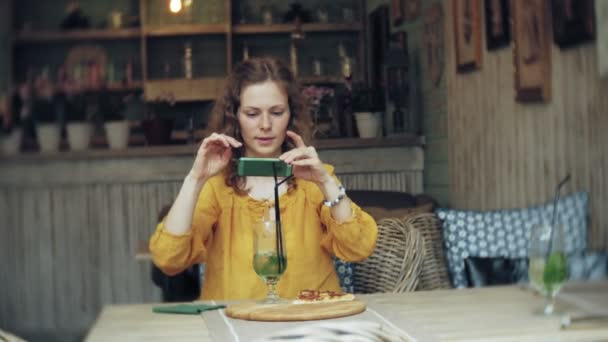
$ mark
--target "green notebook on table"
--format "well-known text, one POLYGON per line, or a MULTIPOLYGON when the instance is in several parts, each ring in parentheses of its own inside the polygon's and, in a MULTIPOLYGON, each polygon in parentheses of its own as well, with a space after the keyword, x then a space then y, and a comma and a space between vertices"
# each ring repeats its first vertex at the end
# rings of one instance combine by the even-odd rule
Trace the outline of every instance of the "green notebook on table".
POLYGON ((224 305, 196 304, 177 304, 179 305, 161 306, 157 306, 153 307, 152 311, 156 313, 179 314, 191 314, 189 315, 199 314, 204 311, 220 309, 227 307, 224 305))

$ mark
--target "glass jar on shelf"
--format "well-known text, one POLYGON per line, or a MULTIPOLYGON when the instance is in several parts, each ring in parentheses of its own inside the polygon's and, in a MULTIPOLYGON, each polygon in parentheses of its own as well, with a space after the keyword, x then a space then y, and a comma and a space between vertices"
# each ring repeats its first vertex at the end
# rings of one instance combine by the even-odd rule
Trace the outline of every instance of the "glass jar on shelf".
POLYGON ((274 23, 274 12, 272 7, 268 5, 261 7, 261 15, 262 23, 266 25, 270 25, 274 23))
POLYGON ((183 62, 184 70, 184 78, 188 79, 192 79, 193 77, 193 67, 192 58, 193 60, 192 51, 192 45, 189 41, 184 44, 184 58, 183 62))
POLYGON ((347 78, 351 78, 353 75, 355 67, 355 60, 348 53, 344 44, 339 42, 338 47, 338 55, 340 66, 340 70, 343 77, 347 78))
POLYGON ((317 8, 316 13, 316 18, 319 23, 328 23, 329 21, 329 13, 326 7, 322 6, 321 6, 317 8))
POLYGON ((323 63, 322 59, 318 57, 314 57, 312 60, 312 75, 315 76, 322 76, 324 73, 323 67, 323 63))

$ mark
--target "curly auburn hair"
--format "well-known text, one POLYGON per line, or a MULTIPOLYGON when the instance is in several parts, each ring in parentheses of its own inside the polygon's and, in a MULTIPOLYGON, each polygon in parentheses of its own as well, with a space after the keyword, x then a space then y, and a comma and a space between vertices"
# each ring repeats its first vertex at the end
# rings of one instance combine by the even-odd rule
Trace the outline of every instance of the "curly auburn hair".
MULTIPOLYGON (((223 93, 216 101, 206 131, 207 135, 215 132, 230 136, 243 142, 238 119, 238 114, 241 103, 241 94, 244 88, 250 85, 270 81, 274 82, 287 94, 290 114, 289 122, 287 129, 296 133, 302 137, 305 143, 309 143, 312 135, 312 123, 307 100, 302 93, 302 88, 289 68, 279 59, 272 57, 263 57, 259 58, 251 58, 240 63, 233 68, 232 73, 228 76, 226 85, 223 93)), ((234 150, 227 168, 226 184, 239 193, 245 192, 245 178, 237 176, 237 167, 238 159, 244 155, 244 145, 234 150)), ((293 149, 295 145, 289 139, 285 139, 281 147, 283 152, 293 149)))

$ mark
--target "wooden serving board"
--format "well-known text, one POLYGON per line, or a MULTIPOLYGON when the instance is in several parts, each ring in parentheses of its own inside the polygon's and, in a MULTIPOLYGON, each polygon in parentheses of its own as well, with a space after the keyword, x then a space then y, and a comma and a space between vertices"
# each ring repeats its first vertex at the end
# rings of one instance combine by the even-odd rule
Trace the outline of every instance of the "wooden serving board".
POLYGON ((240 319, 258 321, 297 321, 318 320, 342 317, 353 315, 363 312, 366 307, 365 303, 358 300, 329 303, 309 304, 293 304, 289 303, 283 304, 259 304, 254 302, 250 302, 229 306, 224 310, 227 316, 240 319))

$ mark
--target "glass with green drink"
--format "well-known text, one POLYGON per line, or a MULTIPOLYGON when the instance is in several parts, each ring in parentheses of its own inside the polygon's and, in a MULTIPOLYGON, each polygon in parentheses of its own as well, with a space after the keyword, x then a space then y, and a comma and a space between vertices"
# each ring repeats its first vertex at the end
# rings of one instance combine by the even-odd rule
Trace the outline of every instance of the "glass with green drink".
POLYGON ((266 298, 261 302, 264 304, 273 304, 282 302, 276 290, 276 286, 281 276, 284 272, 287 266, 287 261, 285 249, 282 245, 281 237, 277 238, 276 221, 268 220, 260 220, 254 226, 254 237, 253 241, 254 245, 253 267, 256 273, 265 283, 267 287, 267 293, 266 298))
POLYGON ((545 223, 533 226, 531 231, 528 254, 529 258, 529 275, 531 286, 545 297, 545 305, 543 311, 544 315, 551 315, 554 310, 555 297, 560 290, 567 278, 568 272, 568 263, 565 246, 565 235, 563 226, 545 223))

